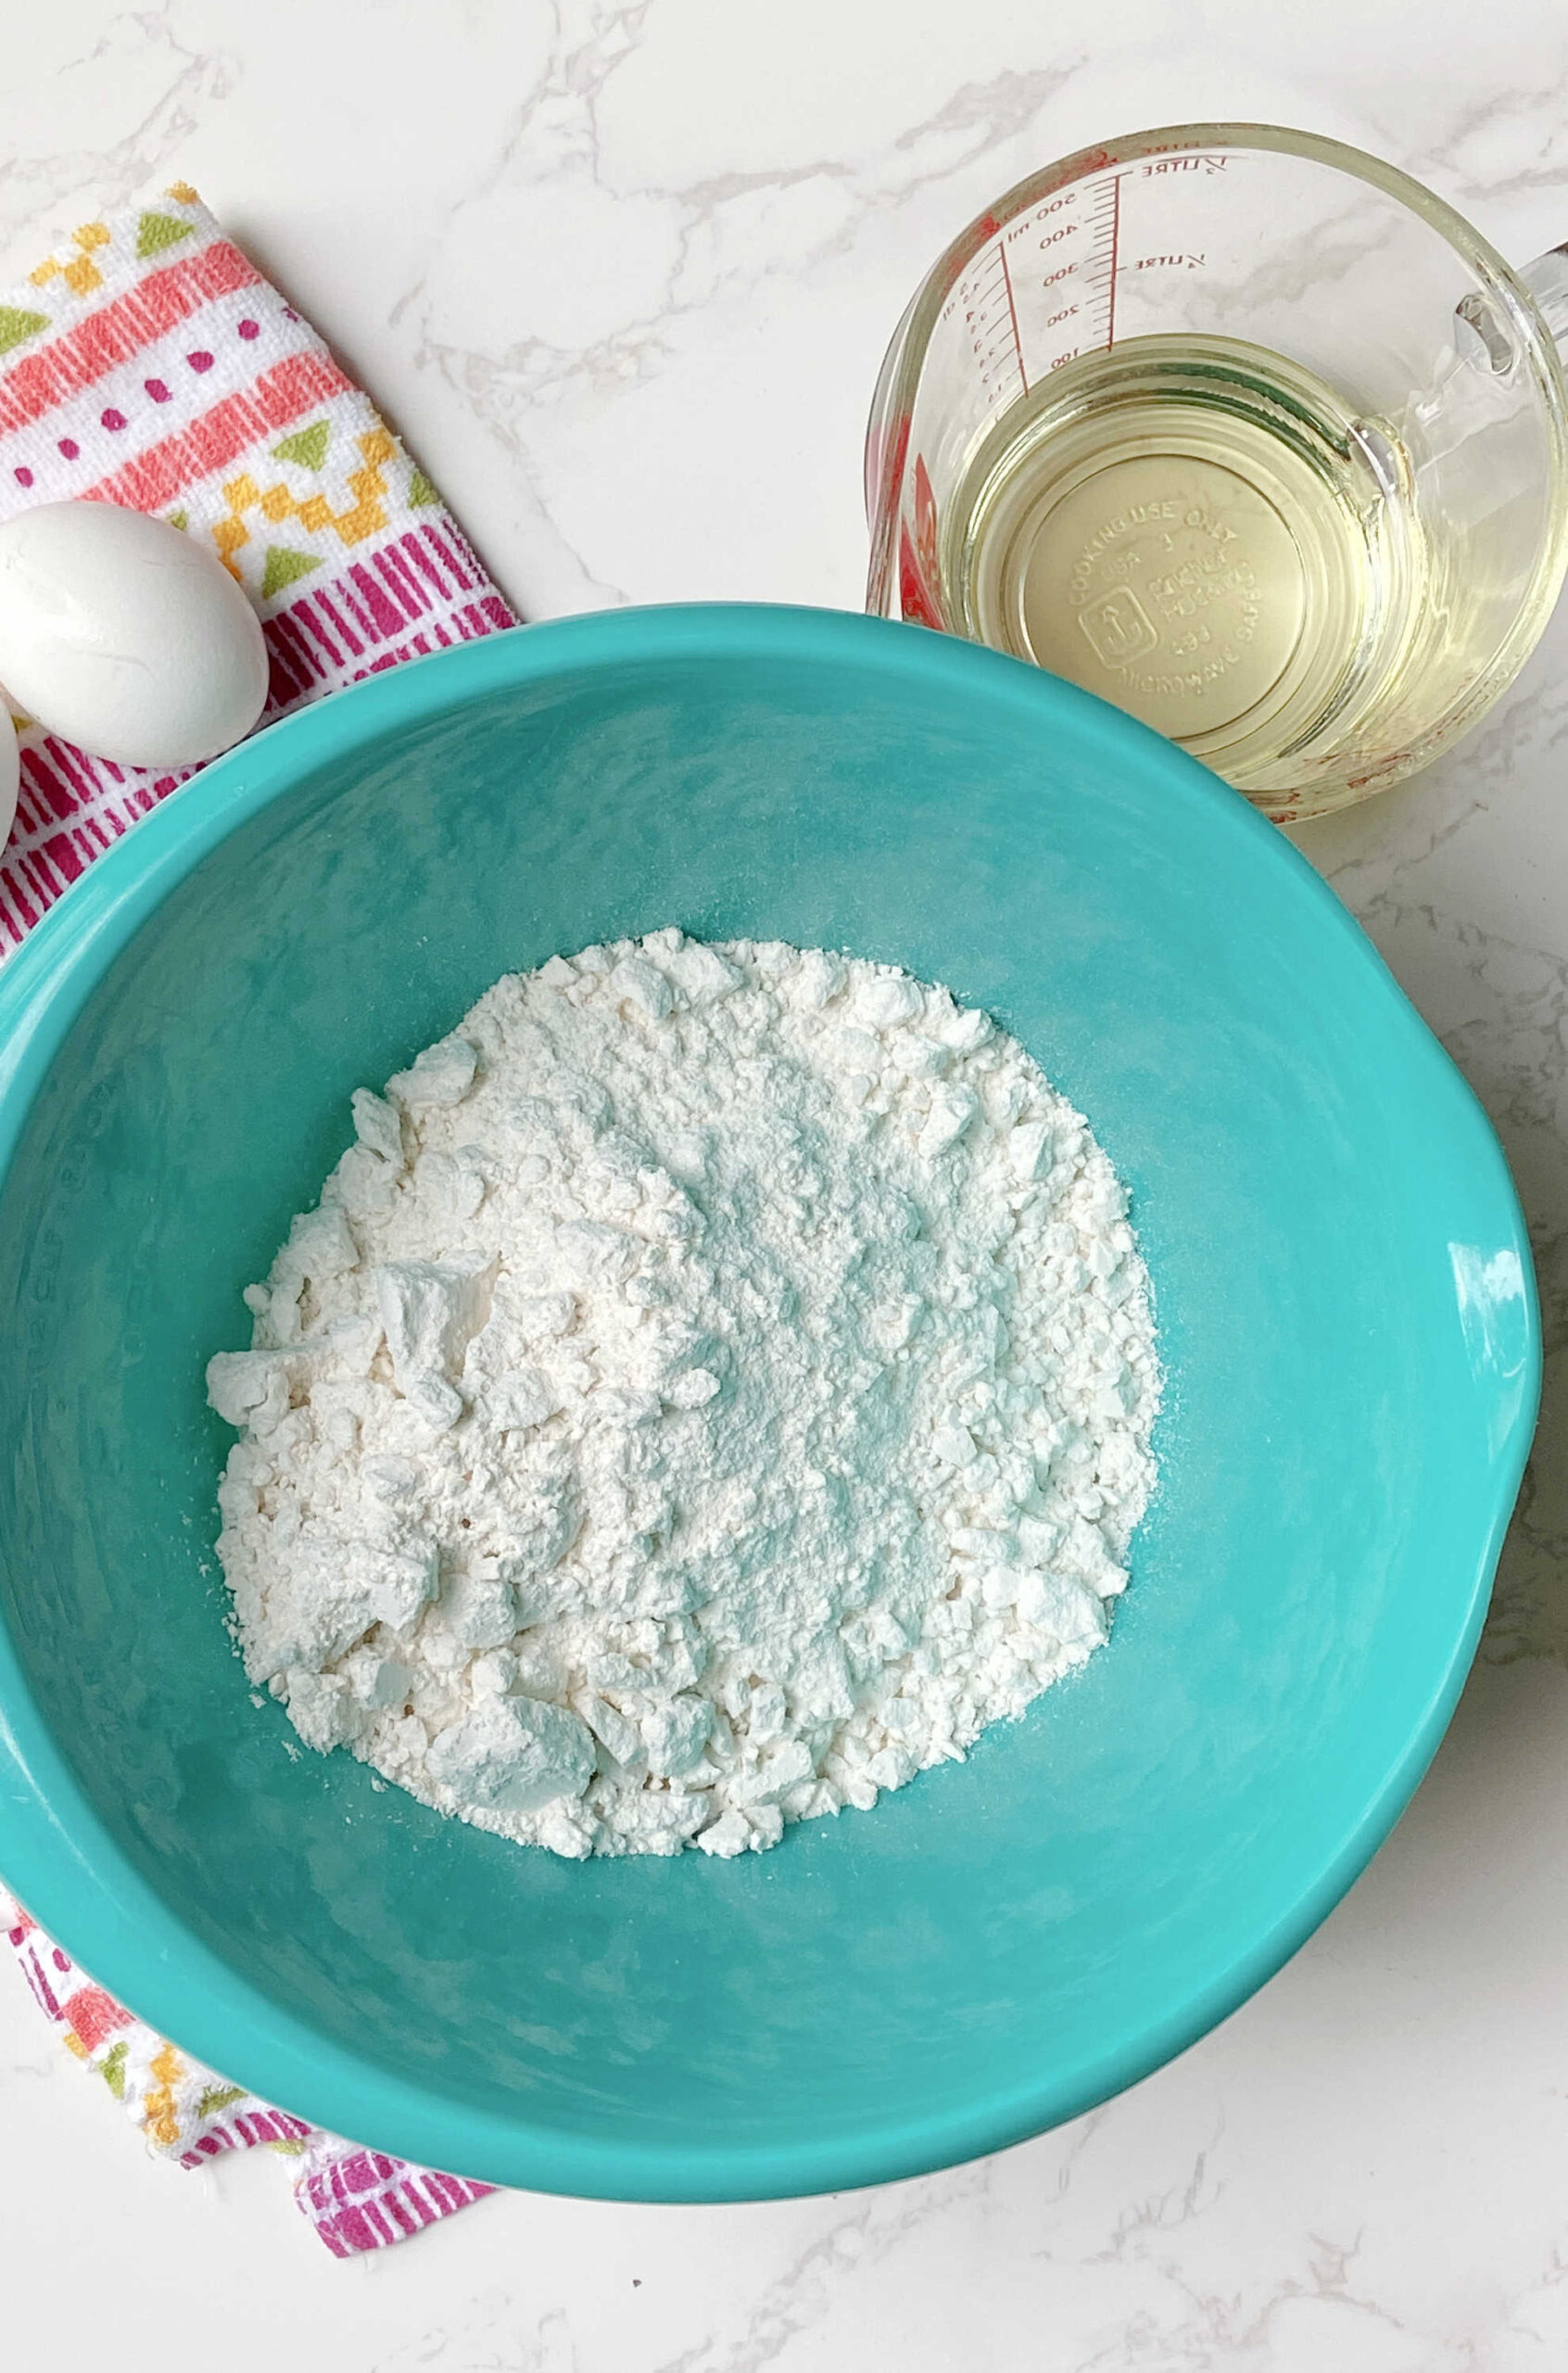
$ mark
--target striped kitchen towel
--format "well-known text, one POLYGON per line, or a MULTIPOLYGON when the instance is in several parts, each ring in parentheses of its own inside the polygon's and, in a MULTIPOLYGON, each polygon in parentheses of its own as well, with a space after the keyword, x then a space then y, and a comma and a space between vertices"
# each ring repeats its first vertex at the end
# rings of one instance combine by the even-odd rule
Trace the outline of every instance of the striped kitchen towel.
POLYGON ((492 2187, 449 2176, 350 2144, 269 2106, 164 2041, 90 1980, 0 1891, 0 1924, 42 2011, 71 2054, 101 2078, 156 2154, 193 2169, 232 2150, 267 2145, 296 2163, 296 2202, 329 2252, 343 2258, 378 2250, 412 2234, 486 2196, 492 2187))
MULTIPOLYGON (((42 501, 96 500, 152 513, 209 542, 258 607, 271 660, 271 690, 262 723, 398 661, 517 624, 426 476, 313 331, 233 244, 185 184, 150 203, 81 225, 0 304, 0 520, 42 501)), ((22 783, 15 826, 0 861, 0 962, 93 859, 193 772, 159 772, 111 765, 19 718, 22 783)))
MULTIPOLYGON (((98 500, 154 513, 210 543, 258 607, 270 655, 272 686, 262 722, 404 659, 517 624, 429 481, 313 331, 226 237, 189 187, 179 184, 155 202, 82 225, 0 305, 0 519, 44 501, 98 500)), ((70 2052, 99 2075, 157 2153, 192 2168, 234 2149, 266 2144, 295 2160, 297 2202, 329 2251, 345 2257, 385 2247, 480 2199, 490 2189, 347 2143, 272 2108, 194 2061, 131 2016, 0 1893, 0 1924, 41 2008, 70 2052)), ((197 769, 158 773, 109 764, 18 718, 22 781, 15 827, 0 861, 0 962, 102 851, 197 769)))

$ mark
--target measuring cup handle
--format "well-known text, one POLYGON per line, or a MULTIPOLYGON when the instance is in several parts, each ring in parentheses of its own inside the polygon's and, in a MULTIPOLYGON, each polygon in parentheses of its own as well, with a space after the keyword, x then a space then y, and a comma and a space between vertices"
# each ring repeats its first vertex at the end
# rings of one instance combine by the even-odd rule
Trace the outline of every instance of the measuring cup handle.
POLYGON ((1568 243, 1562 244, 1520 268, 1518 275, 1530 291, 1559 346, 1568 348, 1568 243))

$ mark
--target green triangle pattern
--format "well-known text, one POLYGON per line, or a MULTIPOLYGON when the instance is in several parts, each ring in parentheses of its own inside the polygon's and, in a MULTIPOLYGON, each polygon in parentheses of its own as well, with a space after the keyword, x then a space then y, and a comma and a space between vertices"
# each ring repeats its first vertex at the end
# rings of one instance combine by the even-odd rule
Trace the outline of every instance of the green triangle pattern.
POLYGON ((246 2098, 245 2088, 239 2086, 218 2083, 206 2087, 199 2098, 196 2107, 197 2119, 203 2119, 220 2113, 246 2098))
POLYGON ((49 317, 44 313, 6 306, 0 306, 0 354, 24 342, 49 325, 49 317))
POLYGON ((188 527, 188 512, 182 507, 168 514, 167 524, 178 529, 184 530, 188 527))
POLYGON ((412 469, 408 493, 408 501, 411 508, 425 506, 440 502, 441 499, 438 489, 422 468, 415 464, 412 469))
POLYGON ((140 217, 137 234, 136 255, 140 260, 167 249, 194 235, 194 224, 165 214, 145 211, 140 217))
POLYGON ((322 419, 300 431, 290 434, 270 450, 273 457, 295 463, 312 470, 320 470, 329 449, 332 432, 329 421, 322 419))
POLYGON ((261 597, 265 600, 322 565, 321 557, 273 544, 266 549, 261 586, 261 597))

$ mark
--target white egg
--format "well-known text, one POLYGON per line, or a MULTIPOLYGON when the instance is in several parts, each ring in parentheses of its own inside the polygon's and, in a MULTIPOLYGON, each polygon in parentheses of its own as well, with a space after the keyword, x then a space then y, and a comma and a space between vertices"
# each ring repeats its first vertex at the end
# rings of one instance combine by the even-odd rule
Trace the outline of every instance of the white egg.
POLYGON ((3 851, 15 818, 19 784, 19 754, 12 721, 4 704, 0 702, 0 851, 3 851))
POLYGON ((259 619, 242 590, 213 554, 191 535, 142 514, 101 502, 39 505, 0 526, 0 678, 16 704, 55 733, 97 756, 145 768, 178 768, 209 758, 241 739, 257 721, 267 693, 267 658, 259 619))

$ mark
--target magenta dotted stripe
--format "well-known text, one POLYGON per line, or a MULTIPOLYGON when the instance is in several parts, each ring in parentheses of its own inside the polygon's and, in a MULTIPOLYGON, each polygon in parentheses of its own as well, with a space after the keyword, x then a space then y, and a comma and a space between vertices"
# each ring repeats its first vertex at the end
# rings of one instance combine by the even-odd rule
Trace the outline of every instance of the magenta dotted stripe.
MULTIPOLYGON (((209 349, 200 349, 189 352, 184 358, 189 369, 199 377, 211 369, 217 357, 209 349)), ((160 405, 172 401, 172 391, 162 378, 145 379, 144 391, 153 404, 160 405)), ((116 407, 108 407, 100 415, 101 427, 115 435, 131 425, 128 415, 116 407)), ((260 336, 261 324, 247 316, 236 324, 236 336, 248 343, 260 336)), ((57 440, 57 450, 66 462, 74 462, 81 456, 80 443, 68 436, 57 440)), ((26 490, 35 484, 34 472, 25 464, 13 468, 14 481, 26 490)), ((285 318, 298 319, 290 308, 284 307, 285 318)))

